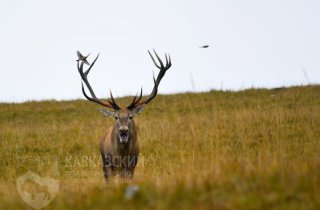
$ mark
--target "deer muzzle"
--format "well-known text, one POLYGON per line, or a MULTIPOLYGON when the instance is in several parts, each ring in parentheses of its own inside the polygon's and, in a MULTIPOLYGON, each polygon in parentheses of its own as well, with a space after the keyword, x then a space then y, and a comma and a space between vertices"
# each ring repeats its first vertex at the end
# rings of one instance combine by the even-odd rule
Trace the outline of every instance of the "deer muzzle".
POLYGON ((121 126, 119 129, 119 137, 120 143, 127 143, 129 139, 129 130, 127 126, 121 126))

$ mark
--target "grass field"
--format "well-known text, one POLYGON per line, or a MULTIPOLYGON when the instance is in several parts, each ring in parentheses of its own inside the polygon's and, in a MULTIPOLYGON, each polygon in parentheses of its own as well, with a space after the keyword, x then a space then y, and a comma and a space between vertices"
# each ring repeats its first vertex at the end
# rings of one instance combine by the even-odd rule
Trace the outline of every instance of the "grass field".
MULTIPOLYGON (((0 104, 0 209, 32 209, 21 199, 16 186, 16 179, 30 170, 44 177, 51 177, 59 181, 60 188, 56 197, 45 209, 205 209, 320 209, 320 86, 314 86, 268 89, 251 89, 239 92, 217 91, 196 94, 190 93, 174 95, 159 95, 136 119, 139 129, 139 139, 142 153, 133 181, 125 183, 118 179, 113 183, 106 185, 103 179, 99 153, 99 141, 108 126, 112 125, 113 121, 105 118, 99 111, 99 106, 83 100, 58 102, 54 101, 32 102, 17 104, 0 104), (140 188, 131 199, 125 197, 126 187, 136 185, 140 188)), ((132 97, 118 99, 119 104, 126 105, 132 97)))

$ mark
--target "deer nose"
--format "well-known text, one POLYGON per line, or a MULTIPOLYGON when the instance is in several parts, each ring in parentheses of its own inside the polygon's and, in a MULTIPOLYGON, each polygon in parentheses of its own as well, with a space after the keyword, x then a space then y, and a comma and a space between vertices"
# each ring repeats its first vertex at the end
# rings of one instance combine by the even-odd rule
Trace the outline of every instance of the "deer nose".
POLYGON ((124 134, 128 133, 128 127, 126 126, 122 126, 119 128, 119 132, 122 134, 124 134))

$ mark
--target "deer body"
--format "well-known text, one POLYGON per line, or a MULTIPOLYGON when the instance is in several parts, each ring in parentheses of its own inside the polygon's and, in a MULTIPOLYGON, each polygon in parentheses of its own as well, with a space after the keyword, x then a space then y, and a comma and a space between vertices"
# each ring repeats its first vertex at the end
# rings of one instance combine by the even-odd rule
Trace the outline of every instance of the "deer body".
POLYGON ((82 79, 82 91, 84 95, 88 100, 97 103, 112 110, 100 110, 105 116, 112 117, 115 121, 114 125, 107 130, 105 135, 100 142, 100 151, 102 158, 103 166, 103 170, 106 181, 111 177, 118 174, 123 178, 132 178, 134 174, 134 170, 138 161, 139 153, 139 145, 135 123, 133 117, 141 113, 146 104, 153 100, 157 94, 160 82, 166 72, 171 66, 171 60, 170 56, 165 55, 166 62, 165 66, 155 51, 154 52, 160 65, 158 65, 149 51, 148 52, 153 62, 160 71, 156 79, 154 77, 154 86, 152 92, 145 100, 141 101, 142 97, 142 88, 139 97, 135 96, 129 106, 123 107, 118 106, 115 101, 110 90, 111 99, 106 102, 97 98, 87 78, 88 74, 98 58, 99 54, 84 73, 83 68, 84 64, 89 64, 86 60, 80 58, 82 53, 78 52, 78 56, 77 65, 79 73, 82 79), (85 84, 90 93, 91 97, 87 95, 83 85, 83 82, 85 84))
POLYGON ((107 179, 111 176, 119 174, 123 178, 132 178, 134 173, 134 169, 137 163, 139 154, 139 144, 135 124, 133 119, 130 119, 130 126, 128 126, 128 143, 122 143, 120 137, 120 132, 118 128, 117 122, 111 127, 107 129, 105 136, 101 139, 100 144, 100 151, 102 159, 103 165, 103 169, 105 178, 107 179))

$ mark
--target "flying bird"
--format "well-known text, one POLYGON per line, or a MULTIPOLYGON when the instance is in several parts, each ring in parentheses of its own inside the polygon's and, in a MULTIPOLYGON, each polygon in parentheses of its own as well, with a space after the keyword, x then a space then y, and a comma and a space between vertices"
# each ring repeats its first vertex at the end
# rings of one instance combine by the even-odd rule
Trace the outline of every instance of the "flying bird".
POLYGON ((208 48, 210 46, 208 45, 204 45, 199 48, 208 48))
POLYGON ((77 52, 78 60, 75 61, 80 61, 80 60, 85 63, 85 64, 90 65, 88 61, 86 60, 87 58, 90 54, 86 55, 88 56, 83 56, 78 50, 77 52))

